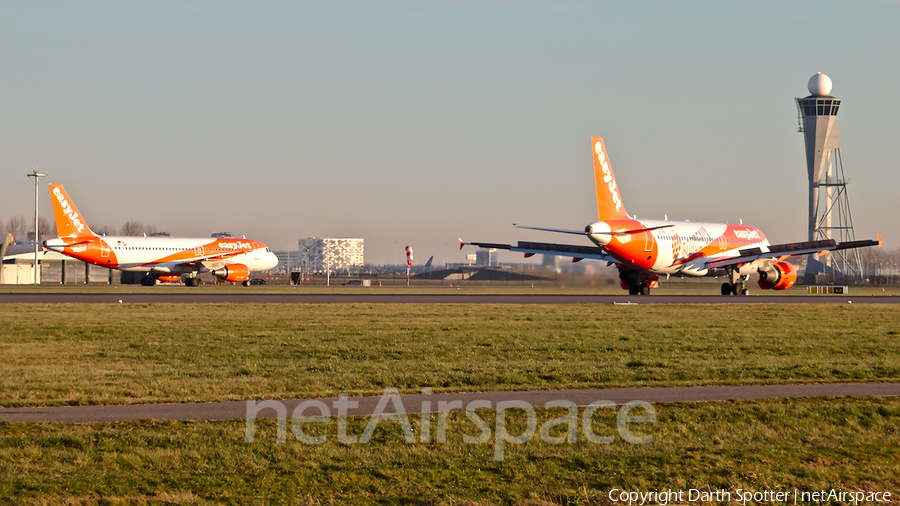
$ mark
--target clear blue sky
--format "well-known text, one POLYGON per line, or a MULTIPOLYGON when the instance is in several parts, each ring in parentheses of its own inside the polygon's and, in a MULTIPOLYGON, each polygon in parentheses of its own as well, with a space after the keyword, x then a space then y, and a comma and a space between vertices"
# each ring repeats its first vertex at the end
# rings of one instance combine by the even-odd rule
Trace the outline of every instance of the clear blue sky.
MULTIPOLYGON (((744 222, 762 228, 773 243, 806 239, 807 170, 793 97, 807 95, 806 82, 818 70, 834 79, 833 95, 845 99, 839 117, 844 165, 852 181, 849 192, 859 238, 883 234, 888 248, 900 247, 897 221, 900 174, 894 157, 900 105, 894 95, 900 78, 900 2, 886 1, 640 2, 523 1, 435 2, 399 1, 217 2, 0 2, 0 219, 33 213, 32 185, 24 174, 38 165, 50 181, 64 184, 90 224, 120 226, 133 218, 178 235, 203 236, 220 229, 262 240, 276 249, 296 249, 298 237, 365 237, 368 263, 402 263, 406 244, 414 245, 417 261, 462 261, 455 239, 502 241, 566 239, 550 234, 512 229, 511 222, 578 229, 595 219, 589 136, 604 136, 627 210, 639 217, 744 222)), ((50 217, 48 193, 43 189, 41 213, 50 217)))

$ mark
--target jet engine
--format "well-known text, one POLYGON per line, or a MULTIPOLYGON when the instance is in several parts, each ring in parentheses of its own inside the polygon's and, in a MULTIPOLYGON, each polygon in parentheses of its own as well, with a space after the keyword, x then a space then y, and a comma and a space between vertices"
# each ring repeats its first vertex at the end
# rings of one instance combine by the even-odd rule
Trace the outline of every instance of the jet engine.
POLYGON ((243 264, 228 264, 219 269, 212 270, 211 273, 217 277, 226 281, 233 282, 241 282, 246 281, 249 277, 249 270, 247 266, 243 264))
POLYGON ((787 262, 777 262, 765 269, 758 269, 759 280, 758 283, 761 289, 786 290, 794 285, 797 279, 797 272, 795 267, 791 264, 787 262))

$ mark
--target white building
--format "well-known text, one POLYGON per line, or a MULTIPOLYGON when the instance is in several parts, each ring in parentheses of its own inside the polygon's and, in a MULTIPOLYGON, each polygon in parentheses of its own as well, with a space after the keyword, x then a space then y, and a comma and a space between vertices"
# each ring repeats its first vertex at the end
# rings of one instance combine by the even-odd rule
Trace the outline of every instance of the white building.
POLYGON ((492 248, 490 249, 480 249, 476 251, 475 265, 478 266, 497 267, 500 264, 497 255, 497 249, 492 248))
POLYGON ((274 270, 277 272, 293 272, 301 269, 300 258, 300 252, 295 250, 293 251, 288 250, 286 251, 273 251, 279 263, 274 270))
POLYGON ((299 239, 299 256, 298 263, 302 272, 349 271, 361 268, 364 264, 364 238, 312 238, 299 239))

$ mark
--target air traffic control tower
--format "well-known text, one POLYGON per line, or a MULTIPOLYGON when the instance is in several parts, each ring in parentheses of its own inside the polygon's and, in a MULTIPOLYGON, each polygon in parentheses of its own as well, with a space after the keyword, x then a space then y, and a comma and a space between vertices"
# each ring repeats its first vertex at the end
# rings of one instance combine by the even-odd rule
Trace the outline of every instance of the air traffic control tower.
MULTIPOLYGON (((840 152, 840 140, 837 117, 842 100, 831 96, 832 81, 826 74, 818 73, 808 81, 809 96, 796 99, 799 116, 799 131, 804 134, 809 185, 809 210, 808 241, 834 239, 840 242, 855 240, 855 236, 847 191, 848 182, 845 178, 840 152)), ((830 253, 821 259, 815 255, 809 255, 805 282, 814 284, 817 273, 835 274, 840 273, 846 276, 861 276, 861 265, 858 250, 852 249, 830 253)))

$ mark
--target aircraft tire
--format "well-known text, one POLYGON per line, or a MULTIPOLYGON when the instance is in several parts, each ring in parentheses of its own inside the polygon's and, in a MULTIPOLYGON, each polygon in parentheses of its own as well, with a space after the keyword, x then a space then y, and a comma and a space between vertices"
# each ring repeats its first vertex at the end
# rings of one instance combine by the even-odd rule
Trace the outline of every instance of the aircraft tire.
POLYGON ((644 284, 642 284, 639 288, 640 295, 649 295, 650 293, 650 289, 648 285, 644 284))
POLYGON ((721 295, 730 295, 732 292, 732 286, 731 284, 726 282, 722 284, 721 289, 721 295))

